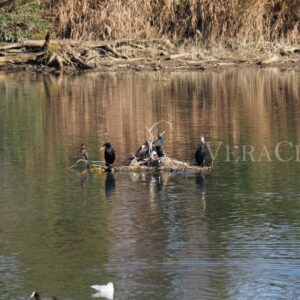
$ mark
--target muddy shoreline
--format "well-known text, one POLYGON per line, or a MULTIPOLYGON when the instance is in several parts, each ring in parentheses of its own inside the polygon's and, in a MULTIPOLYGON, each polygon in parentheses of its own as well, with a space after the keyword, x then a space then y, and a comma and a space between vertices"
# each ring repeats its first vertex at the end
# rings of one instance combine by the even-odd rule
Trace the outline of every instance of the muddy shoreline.
POLYGON ((110 42, 81 42, 70 40, 53 40, 46 42, 42 40, 26 40, 16 43, 0 43, 0 71, 15 72, 56 73, 75 74, 88 71, 115 72, 129 71, 133 72, 146 71, 203 71, 207 69, 221 70, 228 67, 252 66, 263 67, 275 66, 284 69, 295 69, 300 71, 300 47, 278 45, 268 49, 264 47, 251 50, 231 51, 209 51, 196 46, 176 47, 169 40, 156 40, 125 40, 110 42))

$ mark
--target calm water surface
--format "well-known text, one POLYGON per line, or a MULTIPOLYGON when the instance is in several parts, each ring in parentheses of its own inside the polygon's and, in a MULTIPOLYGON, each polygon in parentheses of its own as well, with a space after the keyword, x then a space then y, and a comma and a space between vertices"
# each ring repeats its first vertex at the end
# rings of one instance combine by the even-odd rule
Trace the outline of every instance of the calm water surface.
POLYGON ((56 295, 59 299, 78 300, 93 299, 90 285, 115 282, 115 299, 187 300, 210 299, 300 299, 300 160, 299 154, 300 134, 300 74, 293 71, 280 71, 276 69, 241 69, 216 72, 160 74, 156 73, 112 74, 87 74, 76 77, 60 77, 0 74, 0 300, 27 299, 34 289, 45 295, 56 295), (166 131, 166 154, 191 163, 201 134, 205 136, 215 154, 219 148, 213 173, 205 175, 169 174, 92 174, 75 172, 67 169, 78 157, 79 146, 82 142, 88 145, 90 157, 95 160, 103 160, 103 153, 98 149, 109 139, 117 151, 117 164, 123 163, 145 138, 145 128, 162 119, 174 122, 173 131, 166 123, 159 126, 166 131), (243 152, 243 145, 253 146, 252 156, 243 152), (281 144, 278 152, 283 161, 278 160, 275 149, 280 141, 291 142, 281 144))

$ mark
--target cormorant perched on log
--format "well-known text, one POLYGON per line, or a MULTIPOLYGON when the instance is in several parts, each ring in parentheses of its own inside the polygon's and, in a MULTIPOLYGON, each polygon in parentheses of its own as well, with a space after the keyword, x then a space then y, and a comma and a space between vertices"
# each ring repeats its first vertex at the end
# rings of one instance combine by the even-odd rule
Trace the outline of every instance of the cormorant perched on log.
POLYGON ((201 137, 201 142, 197 149, 196 153, 195 154, 195 158, 198 166, 199 166, 203 167, 205 159, 206 153, 205 149, 204 148, 205 144, 205 140, 204 137, 201 137))
POLYGON ((140 161, 148 157, 149 157, 149 145, 148 141, 145 141, 137 151, 135 155, 136 160, 139 161, 140 161))
POLYGON ((158 131, 158 138, 157 140, 153 142, 153 150, 155 150, 158 156, 159 157, 163 157, 164 155, 164 137, 165 131, 160 131, 162 130, 158 131))
POLYGON ((88 161, 88 153, 85 145, 83 143, 80 148, 80 150, 81 158, 86 161, 88 161))
POLYGON ((111 144, 109 143, 105 143, 101 149, 105 149, 104 153, 104 157, 106 162, 106 166, 107 166, 109 170, 111 166, 114 163, 115 159, 115 152, 111 144))

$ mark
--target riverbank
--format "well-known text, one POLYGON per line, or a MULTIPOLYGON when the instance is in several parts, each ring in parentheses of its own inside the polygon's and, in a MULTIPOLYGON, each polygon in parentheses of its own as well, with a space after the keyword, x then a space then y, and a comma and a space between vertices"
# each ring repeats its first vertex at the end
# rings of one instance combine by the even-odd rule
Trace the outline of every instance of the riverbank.
POLYGON ((275 66, 286 68, 300 69, 300 47, 269 43, 258 43, 234 49, 216 48, 205 49, 195 44, 188 43, 177 46, 167 39, 130 39, 105 42, 106 41, 81 42, 73 40, 53 40, 49 41, 39 40, 25 40, 15 43, 0 43, 0 70, 12 72, 17 71, 24 71, 42 73, 63 73, 73 74, 90 70, 97 71, 177 71, 215 69, 237 66, 246 66, 256 65, 260 67, 269 66, 275 66))

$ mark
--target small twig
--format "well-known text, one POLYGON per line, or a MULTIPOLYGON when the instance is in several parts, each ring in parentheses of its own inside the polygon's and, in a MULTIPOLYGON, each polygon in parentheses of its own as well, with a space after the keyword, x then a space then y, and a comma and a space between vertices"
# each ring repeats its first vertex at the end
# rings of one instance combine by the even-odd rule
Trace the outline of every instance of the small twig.
POLYGON ((150 136, 151 141, 153 142, 154 137, 151 131, 151 129, 148 129, 146 126, 145 128, 146 130, 150 136))
POLYGON ((156 122, 153 124, 152 125, 150 128, 150 129, 147 127, 145 127, 146 130, 150 136, 150 139, 152 143, 154 139, 154 137, 152 131, 153 130, 155 126, 159 125, 159 124, 164 122, 165 123, 169 125, 171 130, 173 130, 173 123, 168 121, 163 120, 159 120, 161 121, 156 122))
POLYGON ((106 132, 102 133, 104 134, 100 134, 106 137, 109 137, 109 134, 106 132))
POLYGON ((83 161, 84 162, 86 161, 82 159, 78 159, 75 163, 76 164, 74 164, 69 167, 68 168, 68 169, 72 169, 74 167, 80 162, 83 161))
POLYGON ((70 169, 74 168, 74 167, 78 164, 76 163, 67 168, 70 169))

